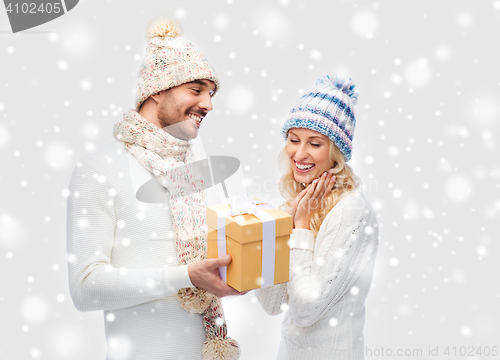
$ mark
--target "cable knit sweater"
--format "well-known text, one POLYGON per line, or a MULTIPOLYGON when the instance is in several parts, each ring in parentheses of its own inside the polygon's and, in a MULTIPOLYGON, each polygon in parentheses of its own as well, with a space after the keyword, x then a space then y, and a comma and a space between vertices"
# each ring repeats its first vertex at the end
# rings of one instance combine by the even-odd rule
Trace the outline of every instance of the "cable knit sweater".
POLYGON ((153 176, 117 141, 105 146, 97 153, 86 157, 76 167, 72 176, 68 201, 67 238, 70 290, 75 307, 81 311, 104 310, 106 335, 108 348, 107 359, 136 360, 142 359, 155 360, 200 360, 205 334, 201 315, 186 313, 174 296, 180 288, 192 287, 186 266, 179 266, 175 245, 174 232, 166 189, 158 185, 153 197, 162 203, 149 203, 147 199, 137 200, 136 191, 153 176))
POLYGON ((375 213, 366 199, 359 190, 343 194, 339 202, 327 215, 315 239, 311 230, 294 229, 290 239, 291 252, 290 257, 290 282, 256 290, 256 295, 263 308, 268 314, 273 315, 286 311, 282 327, 282 332, 278 355, 278 360, 357 360, 364 359, 364 346, 363 331, 365 311, 364 304, 370 287, 378 243, 378 225, 375 213))

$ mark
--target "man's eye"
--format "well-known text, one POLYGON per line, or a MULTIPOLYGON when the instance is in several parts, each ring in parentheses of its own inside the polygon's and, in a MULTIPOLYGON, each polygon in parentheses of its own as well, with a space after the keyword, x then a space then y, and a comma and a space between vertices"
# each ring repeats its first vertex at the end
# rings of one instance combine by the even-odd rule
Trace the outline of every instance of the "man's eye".
POLYGON ((192 89, 193 91, 199 94, 200 92, 201 94, 201 90, 197 89, 192 89))

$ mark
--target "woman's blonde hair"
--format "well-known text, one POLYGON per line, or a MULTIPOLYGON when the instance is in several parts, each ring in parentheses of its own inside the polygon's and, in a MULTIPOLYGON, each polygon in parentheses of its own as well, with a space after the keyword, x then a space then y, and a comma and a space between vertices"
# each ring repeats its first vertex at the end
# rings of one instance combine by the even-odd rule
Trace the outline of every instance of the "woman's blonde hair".
MULTIPOLYGON (((351 191, 359 187, 360 182, 358 177, 354 173, 350 166, 346 163, 343 155, 333 141, 330 141, 329 158, 332 167, 333 173, 336 177, 335 185, 332 191, 321 203, 319 207, 313 214, 310 221, 310 228, 316 236, 322 223, 329 212, 339 201, 342 194, 346 192, 351 191)), ((293 174, 293 169, 287 151, 286 144, 279 154, 279 165, 283 175, 280 180, 279 186, 280 192, 285 200, 284 207, 290 209, 290 204, 295 198, 305 187, 303 184, 296 181, 293 174)))

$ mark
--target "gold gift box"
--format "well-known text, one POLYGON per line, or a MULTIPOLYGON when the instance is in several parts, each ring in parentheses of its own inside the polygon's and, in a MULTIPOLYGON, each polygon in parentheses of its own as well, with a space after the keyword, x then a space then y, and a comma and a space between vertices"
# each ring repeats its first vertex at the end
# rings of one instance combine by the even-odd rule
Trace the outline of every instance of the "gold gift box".
MULTIPOLYGON (((252 214, 226 216, 226 252, 232 257, 232 261, 227 267, 226 283, 240 292, 255 289, 261 287, 262 265, 262 221, 252 214)), ((262 210, 275 218, 276 230, 274 284, 289 282, 289 240, 293 225, 293 220, 290 214, 275 208, 262 210)), ((208 258, 218 258, 217 217, 217 212, 231 209, 229 204, 219 204, 207 207, 207 219, 208 231, 207 252, 208 258)))

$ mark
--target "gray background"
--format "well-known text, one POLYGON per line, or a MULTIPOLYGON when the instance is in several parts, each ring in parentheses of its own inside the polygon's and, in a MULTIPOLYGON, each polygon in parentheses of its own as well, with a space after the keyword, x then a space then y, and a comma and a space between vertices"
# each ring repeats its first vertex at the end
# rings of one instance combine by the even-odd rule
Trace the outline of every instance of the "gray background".
MULTIPOLYGON (((207 155, 233 155, 240 158, 248 194, 279 204, 277 154, 284 144, 280 131, 284 118, 301 94, 311 88, 318 76, 335 72, 349 73, 360 90, 352 166, 365 183, 365 193, 378 213, 380 225, 380 247, 372 288, 367 303, 365 335, 369 358, 382 359, 382 348, 400 358, 427 358, 429 347, 440 350, 437 358, 476 359, 480 356, 460 356, 460 351, 500 345, 498 265, 500 200, 500 172, 498 141, 500 113, 500 82, 498 36, 500 29, 500 1, 298 1, 294 0, 152 1, 121 2, 109 1, 81 1, 71 12, 47 24, 19 34, 11 34, 6 12, 0 10, 0 325, 0 359, 105 359, 105 342, 102 313, 80 313, 72 306, 67 283, 65 232, 65 212, 67 189, 72 168, 81 156, 112 140, 112 126, 133 103, 137 69, 144 53, 144 25, 153 15, 169 11, 181 19, 187 37, 205 53, 220 74, 222 87, 214 100, 214 110, 202 123, 201 136, 207 155), (422 356, 409 355, 413 349, 422 349, 422 356), (395 355, 398 349, 406 350, 406 356, 395 355), (443 354, 449 345, 450 357, 443 354)), ((281 318, 266 316, 252 294, 224 300, 231 335, 241 343, 244 359, 273 359, 277 348, 281 318)))

